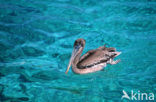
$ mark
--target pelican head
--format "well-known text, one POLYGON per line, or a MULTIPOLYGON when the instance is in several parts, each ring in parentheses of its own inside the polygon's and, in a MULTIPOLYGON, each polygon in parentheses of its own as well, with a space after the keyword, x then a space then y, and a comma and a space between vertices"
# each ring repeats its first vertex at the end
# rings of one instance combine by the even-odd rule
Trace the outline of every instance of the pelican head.
POLYGON ((80 38, 81 39, 77 39, 74 44, 74 49, 73 49, 71 57, 66 71, 65 73, 67 74, 70 68, 73 63, 76 64, 78 63, 79 59, 85 45, 85 40, 80 38))

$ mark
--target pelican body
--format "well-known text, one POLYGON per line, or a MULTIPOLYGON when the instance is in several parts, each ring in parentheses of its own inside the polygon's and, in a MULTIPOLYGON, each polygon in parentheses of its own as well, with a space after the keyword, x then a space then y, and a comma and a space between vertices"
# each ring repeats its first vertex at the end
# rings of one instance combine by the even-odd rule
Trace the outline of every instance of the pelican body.
POLYGON ((88 51, 87 53, 82 56, 81 55, 85 45, 85 40, 83 39, 77 39, 74 44, 74 46, 72 54, 70 59, 69 64, 65 73, 66 73, 66 75, 69 70, 72 64, 72 69, 74 73, 79 74, 84 74, 91 73, 102 70, 107 64, 112 64, 110 65, 117 64, 120 60, 120 59, 115 61, 113 60, 116 56, 120 55, 121 52, 117 52, 115 48, 112 47, 108 48, 104 46, 102 46, 96 49, 88 51))

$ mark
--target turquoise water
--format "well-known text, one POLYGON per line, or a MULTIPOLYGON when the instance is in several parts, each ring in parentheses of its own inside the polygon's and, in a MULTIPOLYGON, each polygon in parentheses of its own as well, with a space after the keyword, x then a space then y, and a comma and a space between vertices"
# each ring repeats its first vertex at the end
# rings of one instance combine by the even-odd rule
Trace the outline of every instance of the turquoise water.
POLYGON ((117 1, 111 0, 108 1, 104 0, 95 1, 97 0, 18 0, 0 0, 0 102, 117 102, 124 101, 122 102, 137 101, 135 100, 121 99, 123 89, 130 95, 131 91, 146 93, 153 93, 156 95, 156 38, 156 2, 153 0, 126 0, 117 1), (105 44, 109 47, 114 47, 123 53, 115 59, 121 59, 121 62, 115 65, 109 65, 103 70, 95 73, 84 75, 79 75, 75 74, 70 70, 66 76, 65 73, 72 50, 74 41, 79 38, 84 38, 86 41, 86 45, 83 54, 89 50, 97 48, 105 44))

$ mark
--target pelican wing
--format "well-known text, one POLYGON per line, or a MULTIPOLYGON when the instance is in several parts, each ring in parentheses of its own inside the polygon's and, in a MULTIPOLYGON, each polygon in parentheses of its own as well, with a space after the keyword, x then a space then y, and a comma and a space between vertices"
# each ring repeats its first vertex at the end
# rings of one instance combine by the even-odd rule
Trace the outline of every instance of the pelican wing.
POLYGON ((84 59, 88 57, 96 51, 97 50, 91 50, 89 51, 82 56, 81 55, 80 61, 86 60, 84 59))
POLYGON ((88 68, 93 66, 96 65, 103 63, 107 63, 107 61, 111 60, 109 59, 115 57, 116 53, 115 51, 117 50, 115 48, 111 48, 101 47, 100 48, 93 50, 89 51, 81 57, 79 63, 76 65, 80 68, 86 68, 87 67, 88 68))

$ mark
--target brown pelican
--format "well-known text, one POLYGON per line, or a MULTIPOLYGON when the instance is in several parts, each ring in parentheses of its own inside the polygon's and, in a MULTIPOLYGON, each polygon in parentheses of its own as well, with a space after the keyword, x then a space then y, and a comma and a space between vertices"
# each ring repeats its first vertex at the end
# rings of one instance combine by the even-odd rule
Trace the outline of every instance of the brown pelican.
POLYGON ((122 52, 117 52, 115 48, 111 47, 109 48, 105 47, 105 45, 93 50, 88 51, 88 52, 81 57, 80 56, 84 48, 85 44, 85 40, 83 39, 77 39, 74 44, 74 48, 70 59, 68 67, 65 73, 67 73, 68 72, 71 65, 72 65, 72 69, 74 73, 80 74, 84 74, 91 73, 102 70, 105 66, 106 68, 106 64, 117 64, 120 60, 121 59, 114 61, 112 60, 122 52))

